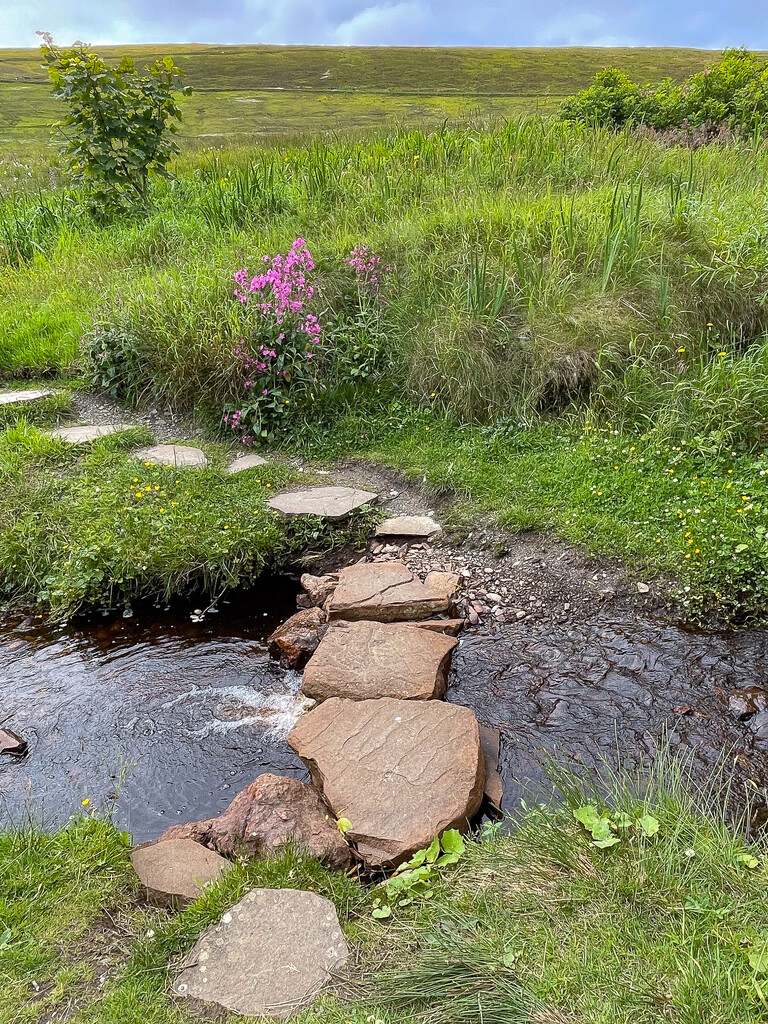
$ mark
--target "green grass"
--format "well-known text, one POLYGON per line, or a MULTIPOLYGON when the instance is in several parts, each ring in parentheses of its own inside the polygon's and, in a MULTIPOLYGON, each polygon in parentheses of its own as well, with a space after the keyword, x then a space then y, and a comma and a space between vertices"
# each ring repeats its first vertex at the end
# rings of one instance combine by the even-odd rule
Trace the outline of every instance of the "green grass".
MULTIPOLYGON (((503 125, 395 132, 365 141, 348 138, 181 157, 173 181, 153 184, 153 208, 143 217, 97 226, 83 214, 77 192, 19 182, 0 210, 0 373, 14 380, 87 371, 87 344, 94 334, 113 349, 121 371, 112 383, 126 398, 193 413, 216 435, 223 409, 244 397, 233 346, 255 328, 254 316, 232 297, 232 273, 305 237, 317 262, 315 281, 328 346, 313 390, 271 444, 321 457, 370 452, 497 516, 508 528, 549 527, 597 552, 620 556, 637 573, 681 576, 681 596, 694 612, 713 605, 737 619, 764 615, 768 604, 760 460, 768 442, 768 315, 765 303, 766 249, 762 241, 768 149, 760 142, 697 150, 663 149, 647 140, 526 117, 503 125), (358 243, 366 243, 394 267, 383 308, 362 305, 345 261, 358 243), (607 428, 612 449, 597 453, 607 428)), ((0 560, 7 594, 45 593, 45 542, 28 548, 24 561, 0 560)), ((58 589, 78 573, 75 556, 55 571, 58 589)), ((101 586, 116 586, 124 571, 120 559, 105 570, 101 586)), ((217 556, 216 580, 226 580, 228 560, 217 556)), ((11 489, 6 524, 17 514, 11 489)))
POLYGON ((271 494, 297 477, 279 463, 231 476, 223 472, 228 451, 220 444, 203 444, 210 461, 207 469, 173 469, 130 458, 131 449, 151 439, 144 427, 85 446, 68 446, 19 419, 0 434, 0 486, 4 497, 0 514, 0 571, 5 599, 15 604, 44 603, 60 616, 94 604, 129 605, 132 600, 202 591, 215 597, 228 588, 253 584, 265 568, 280 569, 297 562, 306 550, 329 547, 355 537, 366 526, 365 514, 337 528, 311 518, 288 522, 265 504, 271 494))
MULTIPOLYGON (((253 140, 265 134, 318 133, 368 130, 390 124, 425 125, 463 119, 471 112, 495 116, 550 111, 556 101, 586 86, 601 66, 618 63, 635 80, 654 83, 669 75, 680 80, 717 59, 714 51, 666 48, 473 48, 313 47, 169 45, 160 49, 150 46, 98 47, 107 58, 117 60, 125 53, 140 63, 151 62, 158 55, 171 54, 196 93, 182 102, 184 121, 181 136, 185 146, 253 140)), ((48 143, 48 125, 57 119, 57 108, 49 94, 38 50, 0 50, 0 138, 6 146, 48 143)))
POLYGON ((333 900, 353 953, 351 982, 296 1018, 302 1024, 363 1024, 377 1019, 389 1024, 520 1022, 524 1024, 651 1024, 668 1018, 687 1024, 752 1024, 767 1017, 768 949, 766 882, 768 851, 763 840, 747 843, 728 827, 717 807, 721 783, 694 784, 687 763, 662 752, 653 771, 603 773, 590 780, 550 766, 559 805, 526 811, 501 834, 492 825, 468 845, 463 858, 436 881, 430 898, 420 898, 382 924, 369 916, 376 892, 291 850, 267 860, 240 864, 181 914, 141 907, 127 864, 125 838, 99 820, 81 819, 55 835, 25 830, 0 835, 0 935, 0 976, 5 983, 0 1022, 18 1024, 40 1020, 40 1013, 68 1007, 73 1024, 185 1024, 193 1019, 184 1007, 169 1001, 168 990, 177 966, 202 930, 254 886, 304 888, 333 900), (590 802, 631 823, 647 813, 658 820, 658 833, 647 839, 636 825, 618 829, 619 845, 598 850, 572 812, 590 802), (120 936, 106 948, 98 930, 101 915, 120 936))

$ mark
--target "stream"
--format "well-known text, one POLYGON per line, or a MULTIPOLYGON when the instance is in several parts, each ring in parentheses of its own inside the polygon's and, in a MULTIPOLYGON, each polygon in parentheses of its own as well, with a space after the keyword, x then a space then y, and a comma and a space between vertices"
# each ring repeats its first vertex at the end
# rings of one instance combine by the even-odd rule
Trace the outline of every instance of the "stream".
MULTIPOLYGON (((140 842, 153 838, 172 824, 220 814, 237 792, 266 770, 308 779, 308 773, 284 740, 304 708, 299 674, 281 669, 268 655, 264 638, 295 609, 296 582, 277 578, 247 597, 233 593, 200 621, 192 605, 171 611, 146 607, 133 618, 108 617, 56 626, 33 617, 0 625, 0 724, 21 734, 30 744, 24 758, 0 757, 0 826, 34 821, 52 828, 87 807, 112 813, 115 823, 140 842)), ((648 760, 661 737, 693 751, 695 771, 703 781, 726 754, 735 794, 761 792, 768 770, 768 717, 760 690, 734 697, 732 691, 767 685, 768 630, 705 634, 686 631, 668 623, 611 617, 561 626, 530 622, 465 633, 454 656, 447 699, 472 707, 481 723, 501 729, 501 765, 507 811, 551 793, 542 765, 542 750, 579 764, 648 760)))

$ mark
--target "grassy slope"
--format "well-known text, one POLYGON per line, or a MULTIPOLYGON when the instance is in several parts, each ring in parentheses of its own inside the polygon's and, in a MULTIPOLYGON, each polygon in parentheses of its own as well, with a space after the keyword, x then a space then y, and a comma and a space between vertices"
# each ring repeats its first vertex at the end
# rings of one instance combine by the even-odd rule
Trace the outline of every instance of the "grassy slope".
POLYGON ((335 902, 354 955, 360 985, 340 1001, 331 996, 297 1018, 300 1024, 415 1024, 419 1010, 431 1009, 429 1020, 455 1024, 564 1024, 652 1024, 666 1018, 686 1024, 752 1024, 766 1017, 765 989, 768 960, 766 877, 768 854, 764 842, 746 848, 715 815, 702 814, 689 796, 686 781, 667 760, 667 778, 639 791, 631 779, 606 779, 611 809, 627 814, 617 847, 597 850, 568 810, 585 804, 590 794, 566 778, 566 810, 531 812, 504 838, 489 830, 435 886, 430 900, 418 899, 383 925, 370 920, 374 892, 291 852, 270 861, 241 865, 180 915, 141 907, 126 861, 125 839, 101 821, 84 819, 54 836, 35 833, 0 833, 0 978, 3 982, 0 1024, 33 1024, 43 1013, 68 1007, 71 1024, 182 1024, 192 1018, 166 996, 174 968, 202 930, 253 886, 306 888, 322 893, 335 902), (658 833, 649 840, 633 822, 649 811, 659 823, 658 833))
MULTIPOLYGON (((551 110, 555 100, 584 87, 604 64, 620 64, 635 80, 655 82, 668 75, 680 80, 715 59, 715 52, 667 48, 655 49, 556 48, 468 49, 231 46, 191 46, 99 48, 110 59, 127 53, 141 63, 170 52, 195 90, 195 95, 182 101, 184 124, 181 137, 188 146, 196 139, 244 138, 266 134, 376 128, 385 123, 424 124, 460 119, 472 112, 503 118, 518 112, 551 110)), ((0 50, 0 138, 5 142, 47 142, 47 126, 58 117, 35 50, 0 50)))

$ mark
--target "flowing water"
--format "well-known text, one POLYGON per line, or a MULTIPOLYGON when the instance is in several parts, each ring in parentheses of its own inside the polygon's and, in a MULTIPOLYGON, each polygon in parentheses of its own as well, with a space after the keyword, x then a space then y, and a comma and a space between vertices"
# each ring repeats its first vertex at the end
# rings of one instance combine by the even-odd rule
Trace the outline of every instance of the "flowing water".
MULTIPOLYGON (((304 707, 297 674, 280 669, 268 656, 263 638, 294 609, 295 581, 265 582, 254 598, 232 597, 200 621, 189 611, 146 610, 130 620, 116 617, 54 627, 32 618, 0 628, 0 724, 19 732, 30 742, 25 758, 0 757, 0 824, 34 819, 52 826, 88 806, 113 810, 116 823, 132 832, 136 842, 154 838, 172 823, 219 814, 237 792, 264 770, 309 777, 284 739, 304 707)), ((594 763, 604 756, 636 761, 651 756, 666 730, 672 743, 692 748, 703 779, 726 750, 738 790, 753 780, 759 794, 768 775, 768 697, 758 688, 734 698, 733 691, 768 685, 768 630, 698 635, 662 622, 602 618, 574 625, 524 623, 465 634, 454 657, 447 699, 472 707, 481 722, 501 729, 501 765, 507 810, 516 808, 521 797, 548 791, 541 763, 542 750, 563 755, 571 762, 594 763)))
POLYGON ((726 633, 694 633, 663 622, 604 617, 573 625, 519 624, 466 636, 454 657, 448 699, 472 707, 481 723, 501 730, 500 768, 505 788, 504 808, 509 810, 552 791, 542 766, 547 754, 564 757, 569 763, 587 765, 649 762, 662 742, 690 750, 695 775, 705 781, 724 763, 737 807, 748 793, 754 805, 755 824, 765 817, 764 785, 768 778, 768 667, 768 629, 726 633))
POLYGON ((113 808, 117 825, 132 832, 136 841, 152 839, 171 824, 221 813, 237 792, 266 770, 308 778, 301 762, 286 745, 285 737, 304 707, 298 674, 281 670, 268 656, 263 638, 294 610, 296 582, 271 580, 254 598, 233 597, 219 603, 219 611, 197 622, 190 609, 168 613, 151 608, 130 619, 115 617, 80 625, 50 627, 32 619, 5 626, 0 633, 0 723, 21 734, 30 744, 25 758, 0 757, 0 822, 21 822, 31 818, 51 826, 80 811, 84 800, 97 809, 113 808))

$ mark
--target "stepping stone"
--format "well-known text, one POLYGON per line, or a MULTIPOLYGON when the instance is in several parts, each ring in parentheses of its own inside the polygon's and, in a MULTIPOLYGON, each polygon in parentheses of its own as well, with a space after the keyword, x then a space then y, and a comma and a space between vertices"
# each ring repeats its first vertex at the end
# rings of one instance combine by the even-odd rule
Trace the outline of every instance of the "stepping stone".
POLYGON ((233 864, 216 853, 189 839, 177 839, 163 844, 144 844, 131 851, 130 859, 149 900, 161 906, 179 907, 188 904, 198 897, 203 886, 217 879, 232 868, 233 864))
POLYGON ((132 457, 144 461, 172 467, 205 468, 209 463, 203 451, 196 447, 171 444, 162 444, 134 452, 132 457))
POLYGON ((45 431, 47 435, 73 445, 91 442, 98 439, 135 429, 139 425, 133 424, 120 424, 92 425, 84 424, 45 431))
POLYGON ((49 397, 52 397, 58 393, 51 390, 15 390, 17 391, 4 392, 0 393, 0 406, 10 405, 20 403, 28 403, 42 400, 49 397))
POLYGON ((415 579, 409 568, 402 561, 359 563, 342 570, 339 575, 339 583, 327 604, 330 618, 351 620, 370 619, 383 622, 424 619, 449 611, 452 607, 452 598, 443 591, 431 588, 415 579))
POLYGON ((316 709, 303 714, 288 736, 288 744, 304 761, 334 814, 348 818, 352 825, 345 835, 370 867, 378 868, 395 866, 429 844, 435 836, 452 827, 464 830, 483 802, 484 768, 477 720, 469 708, 437 701, 398 700, 389 698, 358 701, 329 698, 316 709))
POLYGON ((457 636, 465 626, 465 619, 455 618, 447 618, 445 619, 434 619, 418 621, 412 624, 419 628, 445 634, 451 636, 457 636))
POLYGON ((307 606, 322 607, 338 585, 338 574, 330 574, 322 576, 315 576, 305 572, 300 578, 301 585, 305 592, 303 599, 307 601, 307 606))
POLYGON ((379 622, 362 620, 351 622, 340 622, 330 627, 306 666, 301 691, 319 702, 331 697, 342 697, 358 700, 386 697, 415 700, 426 700, 443 697, 445 691, 452 652, 458 641, 442 634, 419 629, 404 623, 383 624, 379 622))
POLYGON ((314 787, 297 779, 267 773, 261 775, 237 795, 226 810, 219 816, 205 820, 173 826, 160 836, 158 844, 179 840, 192 840, 227 856, 263 857, 284 846, 292 839, 313 855, 336 870, 344 870, 351 866, 353 857, 327 807, 314 787))
POLYGON ((267 641, 269 653, 285 667, 295 669, 302 669, 320 643, 327 629, 327 617, 323 611, 315 606, 297 612, 276 629, 269 637, 267 641))
POLYGON ((487 799, 496 807, 501 809, 503 797, 503 783, 498 769, 500 758, 500 731, 495 728, 480 725, 480 736, 485 768, 485 783, 484 792, 487 799))
POLYGON ((347 515, 359 508, 377 500, 377 494, 359 489, 336 486, 327 486, 289 492, 276 495, 268 501, 269 506, 287 515, 315 515, 330 518, 339 518, 347 515))
POLYGON ((431 518, 424 516, 401 516, 387 519, 377 527, 375 536, 416 538, 422 540, 427 539, 443 531, 441 526, 431 518))
POLYGON ((226 471, 229 474, 233 474, 268 464, 268 460, 261 456, 255 453, 250 453, 236 458, 228 464, 226 471))
POLYGON ((184 968, 175 980, 173 988, 177 996, 245 1016, 286 1020, 315 1001, 333 974, 343 966, 350 954, 332 902, 317 894, 300 890, 258 888, 251 891, 202 934, 188 956, 184 968))

